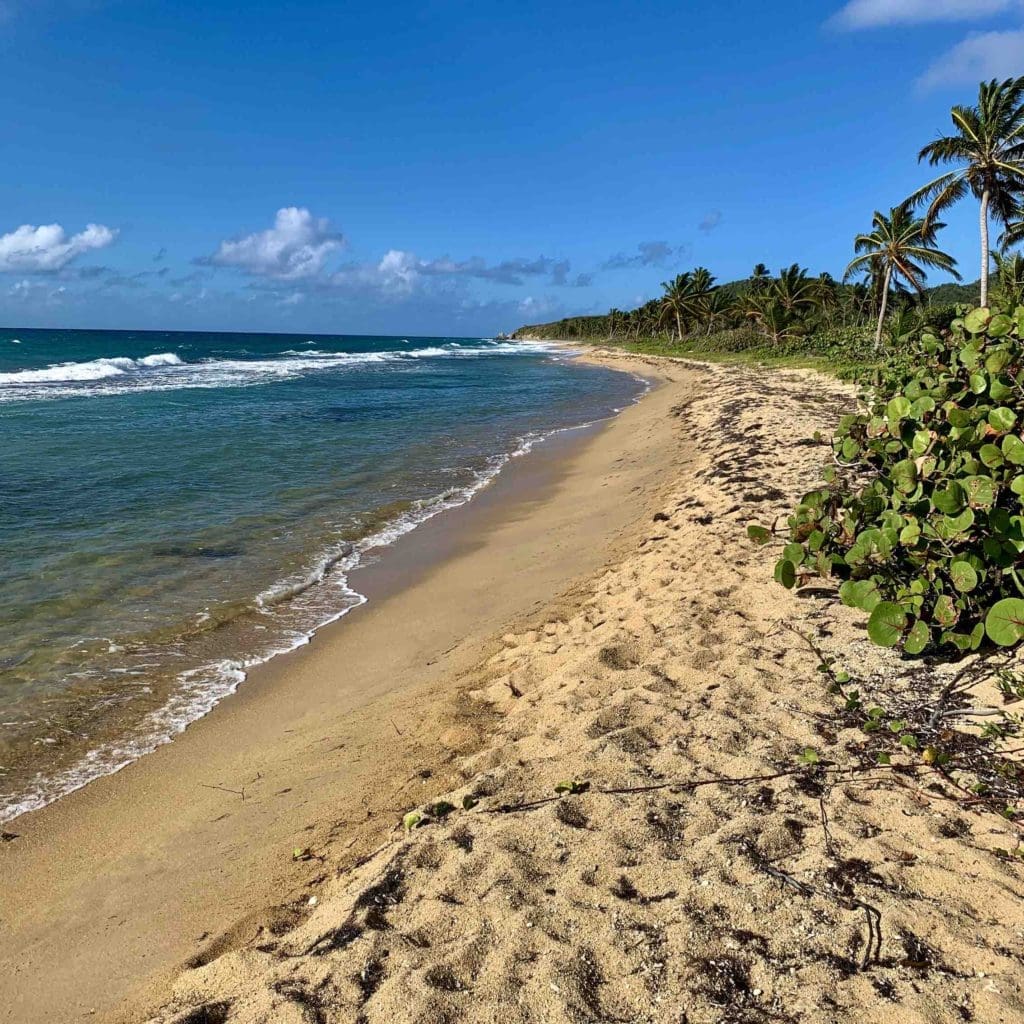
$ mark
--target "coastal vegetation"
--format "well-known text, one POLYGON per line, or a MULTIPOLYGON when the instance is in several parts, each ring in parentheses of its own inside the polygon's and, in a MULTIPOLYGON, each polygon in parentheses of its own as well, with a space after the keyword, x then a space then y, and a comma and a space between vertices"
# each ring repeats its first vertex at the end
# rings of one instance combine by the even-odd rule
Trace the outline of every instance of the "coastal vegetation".
POLYGON ((827 272, 815 274, 797 262, 773 274, 759 262, 748 278, 722 283, 704 266, 678 274, 662 283, 662 295, 636 308, 524 326, 513 335, 611 344, 640 352, 817 365, 850 378, 878 362, 880 352, 926 330, 947 331, 966 305, 985 307, 992 301, 1011 312, 1024 295, 1013 283, 1024 278, 1020 258, 1008 253, 1024 236, 1024 77, 980 83, 977 105, 952 107, 953 132, 929 142, 918 154, 919 163, 953 165, 885 212, 874 211, 871 229, 853 239, 854 256, 840 281, 827 272), (979 281, 966 284, 949 282, 928 288, 927 271, 939 271, 960 282, 956 260, 939 246, 942 213, 970 195, 979 201, 981 260, 979 281), (991 221, 1002 227, 998 251, 990 251, 991 221))

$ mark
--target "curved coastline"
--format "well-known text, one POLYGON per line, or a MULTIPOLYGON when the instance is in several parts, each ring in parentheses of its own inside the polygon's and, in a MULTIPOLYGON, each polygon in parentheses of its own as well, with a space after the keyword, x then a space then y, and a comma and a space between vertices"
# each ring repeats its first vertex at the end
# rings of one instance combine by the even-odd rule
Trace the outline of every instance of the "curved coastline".
MULTIPOLYGON (((130 734, 102 741, 69 767, 37 777, 34 787, 0 803, 0 824, 10 825, 23 815, 37 811, 104 777, 118 772, 174 740, 223 701, 236 693, 254 669, 310 643, 319 631, 340 621, 370 598, 349 584, 351 576, 382 558, 395 558, 395 543, 435 517, 464 506, 490 485, 508 465, 556 436, 583 431, 619 414, 623 408, 616 408, 611 416, 523 436, 513 450, 497 455, 468 485, 421 500, 367 537, 324 553, 301 581, 284 580, 255 596, 255 607, 287 602, 311 589, 329 584, 340 592, 330 608, 298 634, 251 657, 226 657, 180 674, 176 684, 159 707, 149 712, 130 734)), ((652 385, 638 374, 624 367, 619 370, 641 384, 631 404, 639 402, 652 385)), ((566 361, 580 352, 555 342, 542 342, 548 350, 557 350, 566 361)), ((182 365, 162 357, 148 365, 182 365)), ((417 357, 436 351, 428 349, 417 352, 417 357)))

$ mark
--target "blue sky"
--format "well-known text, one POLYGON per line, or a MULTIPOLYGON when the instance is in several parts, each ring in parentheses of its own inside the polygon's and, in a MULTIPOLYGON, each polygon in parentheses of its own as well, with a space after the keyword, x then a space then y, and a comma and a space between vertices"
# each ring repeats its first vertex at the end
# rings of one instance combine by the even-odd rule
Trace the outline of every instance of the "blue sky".
MULTIPOLYGON (((700 0, 644 3, 427 0, 382 4, 129 0, 0 0, 0 90, 5 98, 0 186, 0 324, 26 326, 476 335, 563 315, 631 306, 658 293, 661 279, 699 263, 724 280, 746 275, 756 261, 843 273, 855 232, 927 178, 915 152, 947 124, 950 104, 973 101, 979 78, 1024 73, 1024 0, 700 0)), ((967 279, 977 277, 977 210, 967 205, 953 214, 942 242, 959 258, 967 279)))

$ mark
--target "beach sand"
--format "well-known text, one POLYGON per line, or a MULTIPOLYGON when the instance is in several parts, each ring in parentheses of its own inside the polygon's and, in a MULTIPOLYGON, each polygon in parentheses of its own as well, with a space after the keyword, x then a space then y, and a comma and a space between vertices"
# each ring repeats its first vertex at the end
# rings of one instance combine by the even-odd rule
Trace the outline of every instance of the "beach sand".
POLYGON ((817 480, 829 451, 808 441, 854 403, 852 389, 806 371, 778 371, 615 357, 612 364, 658 378, 660 386, 609 424, 547 458, 535 452, 470 506, 415 531, 421 567, 334 629, 302 651, 274 661, 183 737, 130 768, 12 826, 19 838, 4 844, 2 1020, 111 1020, 175 1022, 667 1022, 1009 1022, 1023 1019, 1024 867, 997 854, 1017 841, 1009 822, 939 800, 912 774, 813 775, 798 768, 798 753, 813 746, 824 764, 847 765, 864 735, 840 724, 814 651, 790 626, 810 634, 828 654, 895 676, 895 656, 868 647, 860 615, 821 596, 798 597, 770 581, 775 552, 746 541, 747 522, 769 523, 817 480), (405 835, 399 824, 405 813, 444 798, 457 809, 405 835), (563 780, 587 791, 555 797, 563 780))

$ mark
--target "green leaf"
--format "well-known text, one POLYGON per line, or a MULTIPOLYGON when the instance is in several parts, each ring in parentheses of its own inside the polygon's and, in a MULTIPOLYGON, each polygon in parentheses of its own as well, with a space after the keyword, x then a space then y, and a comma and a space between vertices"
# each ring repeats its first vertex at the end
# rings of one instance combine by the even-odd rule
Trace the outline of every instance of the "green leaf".
POLYGON ((933 503, 938 510, 948 515, 952 515, 960 511, 966 503, 966 494, 963 488, 953 480, 945 489, 935 491, 932 496, 933 503))
POLYGON ((776 581, 788 589, 793 589, 796 581, 796 570, 792 561, 784 558, 779 560, 776 564, 774 573, 774 577, 776 581))
POLYGON ((403 826, 406 832, 409 833, 423 822, 423 815, 418 811, 412 811, 403 816, 403 826))
POLYGON ((889 601, 881 601, 872 612, 868 621, 868 634, 870 638, 876 645, 884 647, 891 647, 897 644, 907 626, 907 616, 901 606, 889 601))
POLYGON ((1004 460, 1002 451, 994 444, 989 443, 982 445, 979 451, 979 456, 984 464, 990 468, 997 468, 1003 464, 1004 460))
POLYGON ((968 503, 973 507, 980 508, 989 508, 995 503, 995 486, 991 476, 971 475, 963 478, 961 482, 966 494, 968 503))
POLYGON ((979 307, 971 310, 964 318, 964 326, 967 331, 972 334, 979 334, 985 331, 991 318, 991 311, 986 307, 979 307))
POLYGON ((930 638, 930 632, 926 623, 918 618, 914 623, 907 635, 904 645, 904 650, 907 654, 915 656, 920 654, 925 648, 930 638))
POLYGON ((747 528, 747 535, 750 540, 759 545, 767 543, 771 538, 771 532, 764 527, 756 524, 749 524, 747 528))
POLYGON ((952 626, 957 621, 958 615, 956 608, 951 597, 947 594, 943 594, 938 597, 935 603, 932 614, 934 619, 942 626, 952 626))
POLYGON ((554 785, 555 793, 575 795, 586 793, 590 788, 590 781, 564 780, 554 785))
POLYGON ((891 428, 902 419, 907 417, 911 411, 911 402, 906 398, 902 396, 898 396, 891 399, 888 403, 886 409, 886 416, 891 428))
POLYGON ((985 630, 989 638, 999 646, 1013 646, 1024 637, 1024 600, 1017 598, 1006 598, 995 603, 989 610, 985 619, 985 630))
POLYGON ((995 338, 1002 337, 1010 333, 1014 325, 1012 319, 1008 316, 1004 314, 996 314, 990 321, 987 326, 987 332, 990 337, 995 338))
POLYGON ((1012 429, 1017 417, 1013 410, 1005 406, 1002 406, 991 409, 988 415, 988 423, 996 430, 1001 433, 1006 433, 1012 429))
POLYGON ((986 389, 988 384, 988 380, 985 374, 981 372, 975 372, 970 375, 969 380, 970 390, 976 394, 982 394, 986 389))
POLYGON ((890 475, 896 488, 906 493, 913 491, 917 482, 917 467, 914 461, 907 459, 896 463, 890 470, 890 475))
POLYGON ((463 796, 462 801, 462 806, 464 810, 471 810, 479 803, 479 799, 472 795, 468 794, 463 796))
POLYGON ((1024 465, 1024 442, 1018 437, 1014 435, 1008 435, 1003 438, 1001 448, 1003 454, 1007 461, 1017 466, 1024 465))
POLYGON ((813 765, 818 764, 820 760, 819 755, 815 748, 810 747, 806 747, 798 757, 797 760, 804 764, 813 765))
POLYGON ((854 607, 868 612, 872 611, 880 599, 877 585, 872 579, 855 581, 849 579, 840 585, 839 592, 841 602, 848 607, 854 607))
POLYGON ((975 589, 978 583, 978 575, 972 565, 965 561, 954 561, 950 567, 950 577, 955 588, 961 592, 969 592, 975 589))

